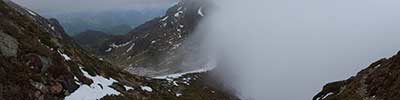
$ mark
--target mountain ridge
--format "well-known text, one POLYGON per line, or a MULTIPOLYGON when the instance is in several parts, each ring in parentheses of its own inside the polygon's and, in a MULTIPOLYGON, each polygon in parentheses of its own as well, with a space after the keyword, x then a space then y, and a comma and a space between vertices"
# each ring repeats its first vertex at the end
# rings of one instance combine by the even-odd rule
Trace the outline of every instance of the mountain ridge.
POLYGON ((153 76, 177 73, 197 69, 193 66, 199 66, 200 68, 207 63, 206 58, 202 59, 196 59, 199 61, 194 62, 195 56, 199 56, 200 39, 188 39, 195 35, 194 30, 201 19, 206 15, 207 9, 209 9, 211 5, 208 0, 181 0, 167 10, 164 16, 157 17, 140 25, 129 32, 128 34, 115 36, 109 38, 101 45, 93 48, 97 55, 98 55, 110 62, 134 74, 145 76, 153 76), (192 61, 184 61, 184 60, 192 59, 192 61))
POLYGON ((398 86, 399 82, 400 68, 400 52, 399 52, 393 56, 389 58, 383 58, 371 64, 366 68, 362 70, 355 75, 345 80, 333 82, 326 84, 321 91, 313 97, 313 100, 399 100, 400 93, 398 90, 400 87, 398 86))

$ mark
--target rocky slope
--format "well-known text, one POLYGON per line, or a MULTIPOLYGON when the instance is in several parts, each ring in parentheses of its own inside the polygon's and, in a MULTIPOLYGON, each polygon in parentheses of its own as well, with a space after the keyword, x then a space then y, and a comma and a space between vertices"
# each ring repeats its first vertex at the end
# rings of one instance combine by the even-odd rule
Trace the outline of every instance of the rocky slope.
POLYGON ((399 78, 400 72, 400 51, 397 54, 390 58, 384 58, 373 63, 365 69, 361 71, 356 75, 346 80, 329 83, 324 86, 322 91, 315 96, 312 100, 399 100, 400 98, 400 76, 399 78))
POLYGON ((135 76, 127 72, 97 58, 79 47, 70 37, 66 35, 63 29, 55 19, 47 19, 28 9, 19 6, 8 0, 1 0, 0 3, 0 100, 61 100, 65 98, 67 100, 86 99, 93 100, 97 99, 110 100, 120 99, 141 100, 169 100, 180 99, 201 100, 206 98, 212 100, 234 100, 238 98, 223 91, 218 91, 218 84, 204 84, 204 78, 195 73, 173 78, 166 77, 157 79, 135 76))
POLYGON ((161 17, 155 18, 137 27, 126 35, 113 37, 108 41, 104 43, 104 45, 96 50, 97 54, 102 56, 114 64, 132 73, 144 76, 154 76, 180 72, 188 71, 200 68, 208 67, 210 66, 203 66, 208 63, 206 59, 194 59, 202 57, 193 57, 201 55, 199 49, 199 41, 187 40, 194 35, 194 30, 200 20, 205 16, 210 4, 208 4, 207 0, 181 0, 172 7, 168 9, 165 15, 161 17))

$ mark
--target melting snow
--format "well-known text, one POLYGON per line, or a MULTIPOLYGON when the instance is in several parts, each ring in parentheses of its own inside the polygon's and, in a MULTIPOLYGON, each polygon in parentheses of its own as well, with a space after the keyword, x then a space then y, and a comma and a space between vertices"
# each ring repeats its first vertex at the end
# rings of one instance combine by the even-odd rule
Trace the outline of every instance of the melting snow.
POLYGON ((327 99, 325 98, 329 96, 333 94, 335 94, 331 92, 327 94, 323 97, 320 99, 327 99))
POLYGON ((179 83, 178 85, 176 81, 173 81, 173 85, 175 86, 179 86, 179 83))
POLYGON ((215 93, 215 91, 211 91, 211 93, 215 93))
POLYGON ((112 48, 108 48, 108 49, 104 51, 106 52, 111 52, 112 50, 112 48))
POLYGON ((191 84, 185 81, 184 83, 183 81, 184 84, 189 85, 191 84))
POLYGON ((176 97, 179 97, 183 95, 180 93, 176 93, 176 97))
POLYGON ((96 100, 101 98, 107 95, 116 95, 120 94, 119 92, 115 90, 108 86, 112 85, 112 83, 117 82, 117 81, 111 78, 109 79, 99 76, 91 76, 85 71, 80 68, 85 77, 89 78, 94 81, 93 82, 90 86, 86 85, 82 85, 74 92, 70 95, 65 97, 65 100, 96 100))
POLYGON ((57 50, 59 54, 63 57, 65 57, 63 58, 67 61, 71 60, 71 58, 67 55, 62 53, 58 50, 57 50))
POLYGON ((175 17, 179 17, 181 13, 182 15, 183 11, 177 11, 179 12, 175 13, 174 17, 175 15, 175 17))
POLYGON ((30 14, 34 16, 37 16, 37 14, 32 11, 28 9, 25 10, 30 14))
POLYGON ((196 73, 200 73, 209 71, 213 69, 215 67, 208 67, 204 68, 196 70, 186 72, 173 74, 162 76, 152 77, 155 79, 176 79, 182 77, 183 75, 196 73))
POLYGON ((176 10, 179 11, 183 8, 181 7, 180 7, 176 10))
POLYGON ((164 21, 168 19, 170 17, 168 16, 164 17, 161 21, 164 21))
POLYGON ((147 86, 141 86, 141 89, 148 92, 152 92, 153 91, 151 87, 147 86))
POLYGON ((202 7, 201 6, 198 10, 198 14, 201 16, 205 16, 204 15, 202 11, 202 7))
POLYGON ((114 43, 113 42, 110 46, 114 48, 116 48, 123 47, 128 45, 133 41, 131 41, 121 44, 117 45, 114 43))
POLYGON ((126 54, 127 53, 132 50, 135 45, 135 43, 131 43, 133 44, 126 50, 126 54))
POLYGON ((134 88, 129 86, 125 86, 124 84, 125 89, 128 90, 134 90, 134 88))

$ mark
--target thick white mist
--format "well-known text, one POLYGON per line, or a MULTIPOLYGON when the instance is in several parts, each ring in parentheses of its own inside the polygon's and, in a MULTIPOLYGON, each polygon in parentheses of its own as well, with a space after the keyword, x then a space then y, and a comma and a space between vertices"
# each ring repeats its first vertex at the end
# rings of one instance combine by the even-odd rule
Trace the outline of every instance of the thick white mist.
POLYGON ((216 8, 207 13, 207 17, 203 21, 198 29, 202 33, 207 33, 207 36, 209 49, 216 50, 221 57, 221 61, 229 64, 224 64, 221 76, 226 81, 226 84, 232 85, 243 99, 268 100, 310 100, 322 87, 325 83, 337 80, 342 80, 348 78, 367 66, 374 61, 384 57, 389 57, 397 52, 400 48, 400 1, 396 0, 214 0, 216 8))

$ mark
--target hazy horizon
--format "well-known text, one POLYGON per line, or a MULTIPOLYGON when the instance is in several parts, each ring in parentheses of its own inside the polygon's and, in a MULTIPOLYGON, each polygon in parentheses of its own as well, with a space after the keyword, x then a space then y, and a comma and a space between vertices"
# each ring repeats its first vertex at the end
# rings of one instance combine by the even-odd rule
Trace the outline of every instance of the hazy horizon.
POLYGON ((72 13, 76 12, 95 11, 100 11, 116 9, 127 10, 139 10, 137 11, 152 9, 165 9, 169 7, 179 0, 10 0, 15 2, 17 2, 16 3, 42 14, 55 13, 72 13))

